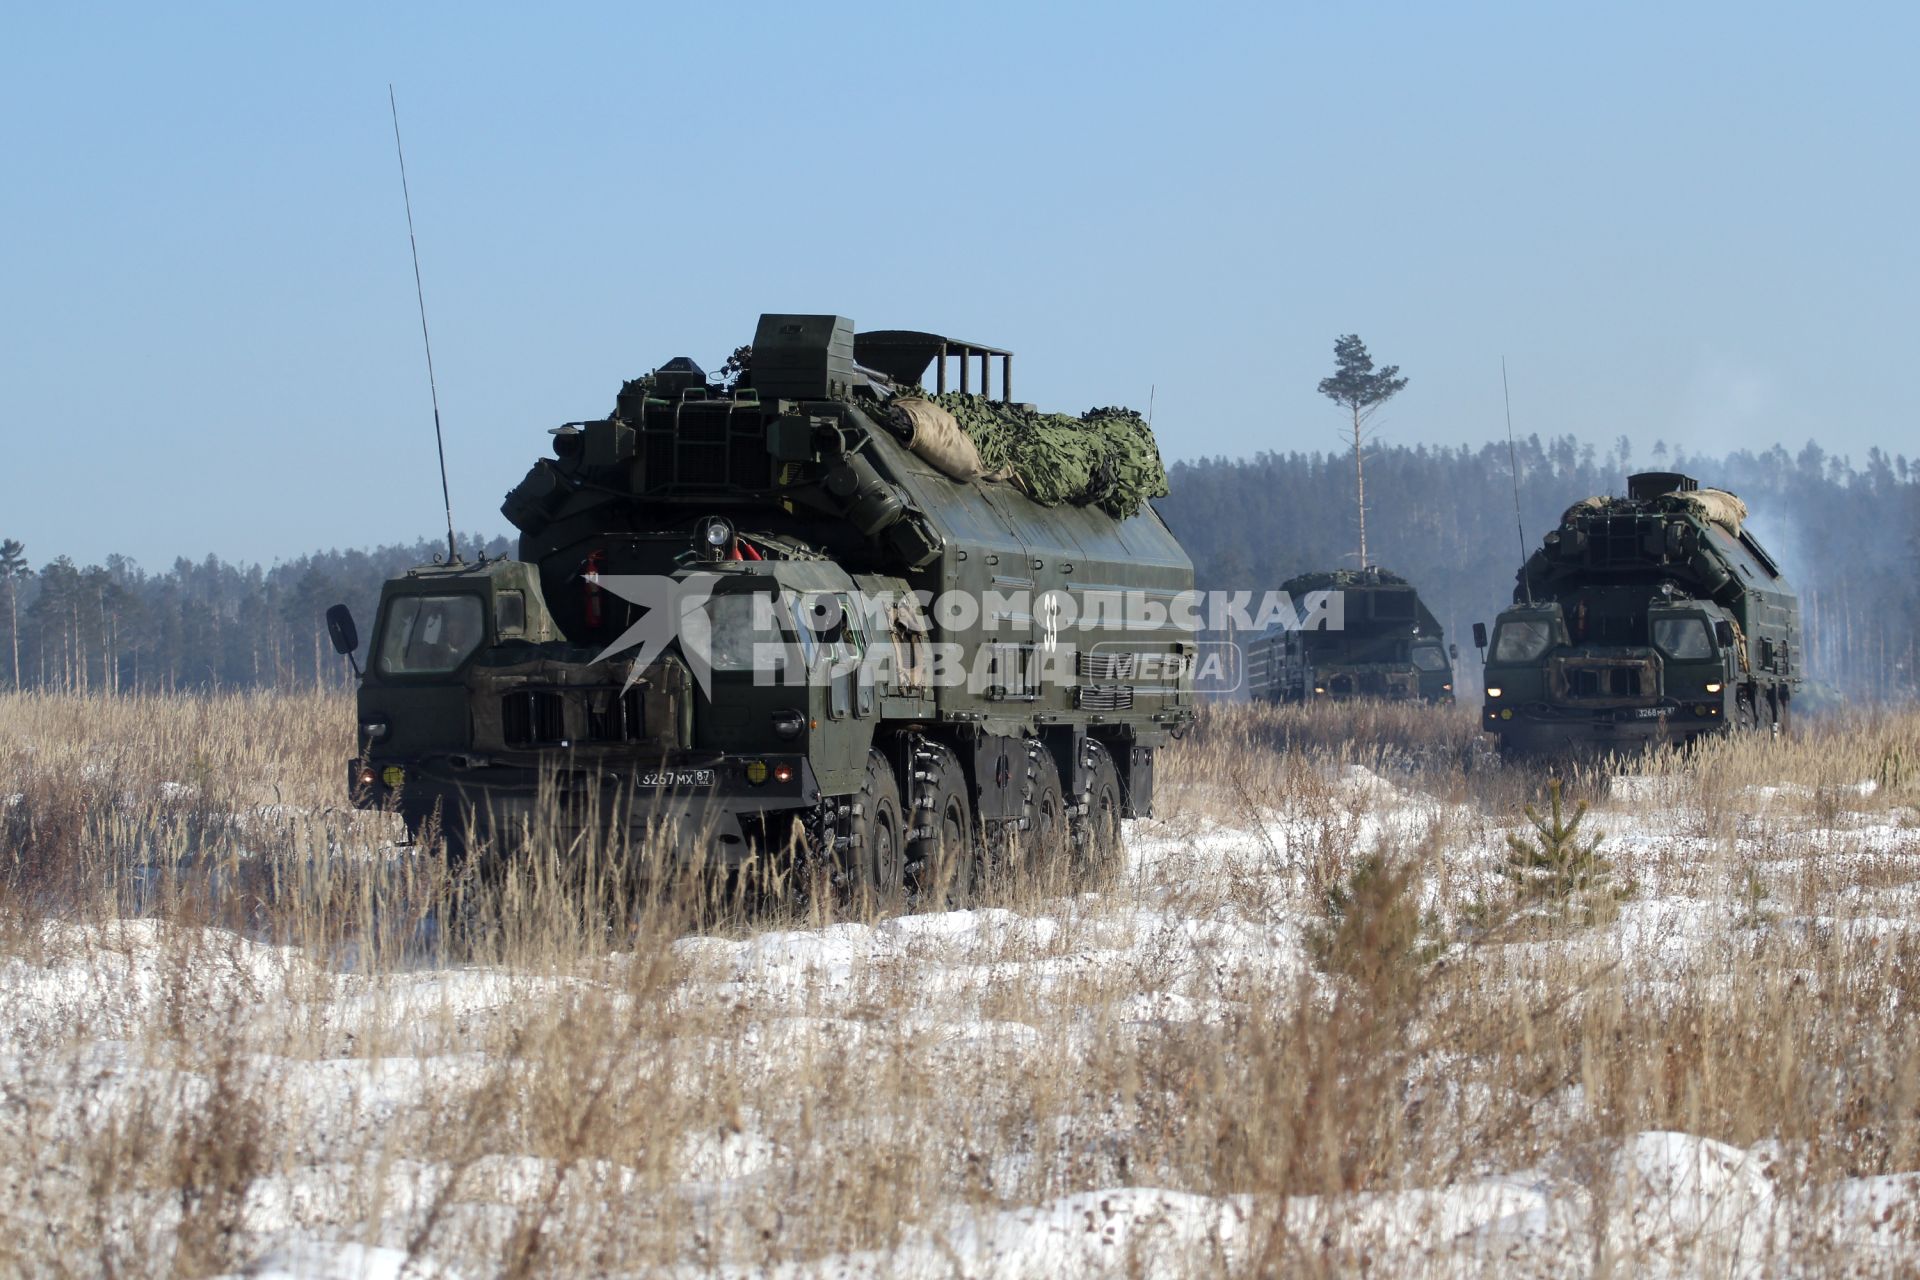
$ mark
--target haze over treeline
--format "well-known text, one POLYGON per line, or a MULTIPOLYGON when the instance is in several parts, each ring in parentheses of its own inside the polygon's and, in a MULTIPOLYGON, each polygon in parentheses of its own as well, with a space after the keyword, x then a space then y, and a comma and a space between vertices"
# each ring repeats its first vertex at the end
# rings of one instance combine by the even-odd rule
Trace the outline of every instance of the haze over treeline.
MULTIPOLYGON (((322 612, 333 602, 346 601, 366 629, 383 580, 409 565, 429 561, 442 543, 425 538, 414 545, 316 553, 269 566, 183 558, 156 572, 123 555, 82 567, 46 547, 27 545, 12 601, 0 594, 0 671, 26 687, 118 691, 344 684, 349 673, 325 642, 322 612)), ((1862 467, 1817 445, 1710 457, 1673 454, 1622 438, 1606 446, 1533 436, 1518 442, 1520 509, 1529 542, 1534 545, 1571 502, 1594 493, 1621 493, 1631 470, 1679 470, 1739 493, 1751 506, 1751 529, 1782 563, 1802 597, 1811 691, 1880 698, 1912 697, 1920 621, 1920 463, 1872 449, 1862 467)), ((1474 670, 1468 631, 1509 602, 1521 555, 1506 442, 1471 447, 1383 446, 1367 456, 1369 558, 1415 582, 1474 670)), ((1296 572, 1356 564, 1351 454, 1295 451, 1177 463, 1170 470, 1172 494, 1158 504, 1194 558, 1200 587, 1235 590, 1271 589, 1296 572)), ((510 540, 469 533, 460 539, 463 552, 507 553, 510 540)))

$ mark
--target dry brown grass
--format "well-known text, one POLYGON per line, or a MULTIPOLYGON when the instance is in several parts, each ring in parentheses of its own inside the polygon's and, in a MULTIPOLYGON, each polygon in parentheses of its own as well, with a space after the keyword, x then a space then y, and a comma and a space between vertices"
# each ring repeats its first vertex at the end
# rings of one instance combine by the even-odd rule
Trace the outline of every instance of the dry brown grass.
POLYGON ((1737 741, 1575 772, 1566 790, 1593 803, 1604 853, 1635 885, 1615 920, 1514 910, 1501 860, 1542 777, 1491 758, 1466 711, 1217 708, 1162 762, 1159 818, 1130 831, 1137 866, 1107 894, 1014 885, 993 913, 896 923, 741 914, 694 892, 627 893, 622 850, 595 876, 551 846, 497 888, 447 874, 427 853, 395 847, 396 823, 340 805, 351 703, 318 694, 178 700, 0 697, 0 1216, 0 1273, 215 1276, 296 1237, 374 1242, 470 1276, 703 1272, 878 1252, 871 1273, 933 1257, 932 1275, 980 1271, 957 1222, 1083 1193, 1143 1186, 1208 1198, 1236 1228, 1155 1253, 1136 1238, 1105 1270, 1203 1275, 1490 1270, 1513 1247, 1520 1271, 1699 1270, 1898 1273, 1920 1255, 1910 1198, 1871 1234, 1840 1211, 1845 1181, 1920 1169, 1920 937, 1909 929, 1920 897, 1920 716, 1893 713, 1806 725, 1785 743, 1737 741), (1649 1131, 1676 1131, 1743 1149, 1771 1190, 1763 1221, 1740 1237, 1665 1223, 1616 1159, 1649 1131), (1402 1195, 1400 1226, 1367 1217, 1364 1196, 1464 1187, 1512 1170, 1550 1188, 1568 1210, 1528 1243, 1452 1241, 1438 1204, 1402 1195))

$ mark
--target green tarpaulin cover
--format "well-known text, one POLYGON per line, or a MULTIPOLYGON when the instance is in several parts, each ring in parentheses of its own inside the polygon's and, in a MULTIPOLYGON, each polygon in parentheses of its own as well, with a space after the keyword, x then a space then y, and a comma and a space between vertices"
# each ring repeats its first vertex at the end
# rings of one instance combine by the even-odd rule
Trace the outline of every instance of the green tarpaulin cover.
POLYGON ((949 412, 977 448, 987 473, 1010 474, 1023 491, 1043 505, 1095 505, 1121 519, 1137 513, 1150 499, 1167 495, 1167 476, 1150 429, 1137 411, 1118 407, 1096 408, 1078 417, 1044 413, 983 397, 952 392, 924 397, 949 412))

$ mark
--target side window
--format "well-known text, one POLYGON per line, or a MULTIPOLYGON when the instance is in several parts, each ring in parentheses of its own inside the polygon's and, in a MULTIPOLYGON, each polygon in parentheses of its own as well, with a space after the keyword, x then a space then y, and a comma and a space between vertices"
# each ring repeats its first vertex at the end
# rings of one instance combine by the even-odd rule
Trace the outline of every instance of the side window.
POLYGON ((793 611, 797 630, 802 637, 802 644, 811 668, 817 661, 836 662, 848 655, 848 636, 854 625, 844 597, 830 592, 819 591, 802 594, 796 600, 793 611))
POLYGON ((804 664, 810 670, 819 655, 820 639, 815 629, 813 617, 809 609, 808 601, 791 592, 787 592, 784 597, 801 650, 804 664))
POLYGON ((834 597, 839 602, 841 614, 841 630, 845 656, 852 658, 864 657, 866 650, 866 640, 862 622, 852 600, 843 592, 834 597))
POLYGON ((502 590, 496 594, 496 623, 499 633, 503 636, 512 635, 517 637, 526 631, 526 604, 524 592, 516 590, 502 590))

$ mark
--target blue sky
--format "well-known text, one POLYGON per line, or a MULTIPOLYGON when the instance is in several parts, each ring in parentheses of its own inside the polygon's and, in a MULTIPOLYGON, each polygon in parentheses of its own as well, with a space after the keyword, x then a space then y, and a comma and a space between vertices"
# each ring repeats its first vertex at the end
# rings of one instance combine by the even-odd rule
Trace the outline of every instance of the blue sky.
POLYGON ((714 366, 766 310, 840 312, 866 327, 924 327, 1015 349, 1016 390, 1051 409, 1155 401, 1168 459, 1338 446, 1338 411, 1314 394, 1337 333, 1355 330, 1412 382, 1379 421, 1388 442, 1478 443, 1501 433, 1499 360, 1509 360, 1518 430, 1718 451, 1747 444, 1913 452, 1916 265, 1915 11, 1894 6, 1797 10, 1761 5, 742 5, 13 7, 0 40, 0 534, 25 539, 34 559, 128 553, 150 568, 208 553, 253 560, 432 534, 440 516, 431 427, 385 88, 398 87, 460 527, 504 529, 496 507, 560 421, 605 413, 620 380, 682 353, 714 366))

